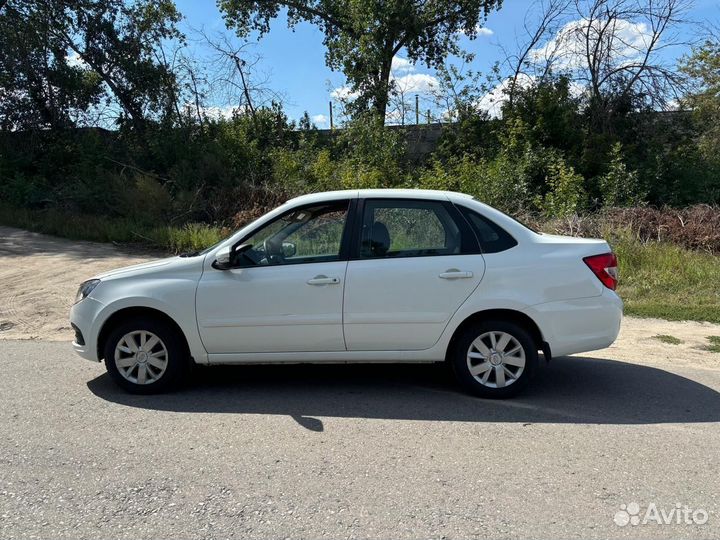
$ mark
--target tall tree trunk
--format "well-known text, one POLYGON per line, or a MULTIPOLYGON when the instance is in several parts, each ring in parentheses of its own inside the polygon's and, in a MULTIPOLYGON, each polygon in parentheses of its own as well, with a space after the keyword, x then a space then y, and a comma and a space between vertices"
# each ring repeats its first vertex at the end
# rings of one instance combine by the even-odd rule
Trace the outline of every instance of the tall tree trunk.
POLYGON ((389 100, 390 80, 392 61, 393 56, 392 49, 389 49, 386 54, 380 69, 378 80, 378 86, 374 102, 374 110, 380 125, 384 125, 389 100))
POLYGON ((124 111, 130 116, 133 126, 139 131, 144 131, 147 123, 141 108, 135 101, 131 95, 118 85, 108 73, 82 50, 74 44, 69 35, 63 33, 62 35, 68 47, 76 53, 89 67, 95 71, 108 86, 113 94, 117 99, 124 111))
POLYGON ((236 68, 241 78, 241 82, 243 87, 243 93, 245 97, 246 102, 246 106, 249 108, 252 118, 255 119, 256 113, 252 100, 249 87, 244 73, 243 71, 244 61, 240 59, 237 55, 233 54, 232 56, 234 63, 235 61, 236 68))

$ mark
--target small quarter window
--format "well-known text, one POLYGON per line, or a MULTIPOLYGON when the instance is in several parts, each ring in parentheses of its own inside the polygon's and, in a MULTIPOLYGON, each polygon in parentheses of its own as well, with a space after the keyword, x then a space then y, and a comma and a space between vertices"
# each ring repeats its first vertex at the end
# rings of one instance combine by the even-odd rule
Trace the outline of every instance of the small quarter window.
POLYGON ((517 241, 505 230, 492 221, 476 212, 464 207, 458 207, 470 224, 477 237, 482 252, 488 254, 501 252, 509 249, 517 245, 517 241))

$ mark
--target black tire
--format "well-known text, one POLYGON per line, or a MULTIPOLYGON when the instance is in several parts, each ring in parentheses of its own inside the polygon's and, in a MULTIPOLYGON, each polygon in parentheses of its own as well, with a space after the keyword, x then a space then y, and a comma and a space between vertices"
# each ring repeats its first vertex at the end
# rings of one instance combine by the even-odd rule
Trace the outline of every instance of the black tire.
MULTIPOLYGON (((514 396, 524 389, 537 370, 538 360, 538 347, 526 329, 516 323, 500 320, 488 320, 465 328, 455 341, 453 348, 450 352, 449 361, 456 377, 460 383, 469 393, 483 398, 502 399, 514 396), (471 373, 468 363, 468 353, 474 341, 489 332, 503 332, 513 337, 519 344, 525 354, 525 364, 521 372, 514 366, 506 366, 511 372, 520 373, 514 380, 508 375, 506 379, 506 386, 494 388, 485 384, 495 384, 496 370, 501 368, 493 367, 489 369, 489 380, 484 384, 471 373)), ((478 360, 478 365, 486 361, 478 360)), ((491 338, 486 337, 485 341, 491 338)))
POLYGON ((104 353, 106 368, 113 381, 129 393, 138 394, 152 394, 166 392, 177 388, 185 379, 191 368, 191 361, 184 337, 174 326, 158 318, 146 317, 140 317, 136 319, 128 320, 121 323, 111 330, 104 346, 104 353), (152 333, 160 339, 166 350, 167 364, 163 372, 155 381, 144 384, 139 384, 128 379, 121 374, 115 359, 115 351, 121 339, 128 334, 137 331, 144 331, 152 333))

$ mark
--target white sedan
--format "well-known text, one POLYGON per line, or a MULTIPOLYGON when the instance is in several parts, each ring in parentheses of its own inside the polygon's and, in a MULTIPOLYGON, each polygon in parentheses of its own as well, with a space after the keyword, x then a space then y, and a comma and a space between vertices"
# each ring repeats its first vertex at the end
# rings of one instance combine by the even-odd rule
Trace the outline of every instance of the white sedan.
POLYGON ((616 293, 617 261, 606 241, 548 235, 535 232, 506 215, 463 194, 420 190, 357 190, 312 194, 293 199, 207 250, 108 272, 81 284, 70 318, 76 335, 73 347, 83 358, 105 362, 109 374, 123 389, 140 394, 167 390, 185 379, 193 364, 400 362, 449 362, 463 387, 478 396, 494 398, 510 397, 526 386, 536 369, 539 356, 564 355, 608 347, 618 337, 623 304, 616 293))

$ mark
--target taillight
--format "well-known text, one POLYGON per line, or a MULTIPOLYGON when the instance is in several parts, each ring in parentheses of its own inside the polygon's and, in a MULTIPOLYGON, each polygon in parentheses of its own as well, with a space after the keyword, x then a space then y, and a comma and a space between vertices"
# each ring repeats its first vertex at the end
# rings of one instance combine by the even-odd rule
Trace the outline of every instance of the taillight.
POLYGON ((600 280, 605 286, 612 290, 616 289, 618 282, 617 256, 613 253, 604 254, 586 257, 583 260, 592 271, 600 280))

